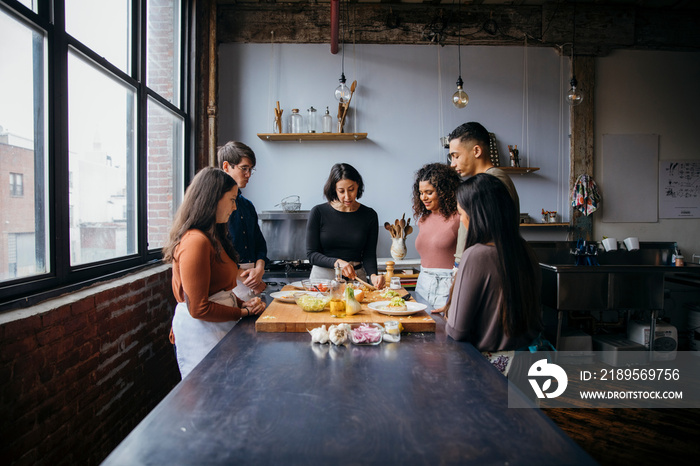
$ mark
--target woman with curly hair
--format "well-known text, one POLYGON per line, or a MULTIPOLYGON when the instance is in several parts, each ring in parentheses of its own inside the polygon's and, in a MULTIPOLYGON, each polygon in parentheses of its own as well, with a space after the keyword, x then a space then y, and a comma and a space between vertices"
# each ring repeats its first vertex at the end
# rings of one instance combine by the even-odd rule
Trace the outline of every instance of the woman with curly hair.
POLYGON ((461 181, 459 175, 448 165, 441 163, 432 163, 423 166, 416 174, 413 190, 413 214, 419 229, 415 244, 417 251, 421 258, 421 268, 416 287, 416 291, 435 307, 442 307, 446 302, 450 291, 459 223, 455 193, 461 181))

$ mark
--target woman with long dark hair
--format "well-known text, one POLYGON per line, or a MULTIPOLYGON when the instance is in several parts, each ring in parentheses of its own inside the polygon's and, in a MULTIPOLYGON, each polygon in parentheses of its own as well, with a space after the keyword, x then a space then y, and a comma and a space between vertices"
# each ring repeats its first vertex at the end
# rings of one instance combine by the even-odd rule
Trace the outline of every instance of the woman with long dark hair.
POLYGON ((413 189, 413 214, 419 229, 415 244, 416 249, 421 259, 421 266, 415 290, 434 307, 440 307, 446 304, 452 282, 459 225, 460 221, 457 209, 456 192, 461 180, 456 171, 445 163, 432 163, 424 165, 416 174, 413 189))
POLYGON ((310 211, 307 226, 306 241, 307 257, 312 265, 311 278, 326 278, 331 279, 335 277, 334 270, 336 266, 342 269, 342 274, 351 279, 358 277, 365 281, 369 278, 374 286, 381 288, 384 284, 384 276, 378 274, 376 249, 378 238, 378 216, 375 210, 358 202, 364 191, 363 179, 357 170, 349 164, 339 163, 332 167, 324 188, 324 196, 329 202, 317 205, 310 211))
POLYGON ((505 186, 499 179, 487 174, 477 174, 463 182, 457 190, 458 209, 462 223, 467 231, 466 247, 457 272, 446 327, 448 335, 457 340, 469 341, 482 352, 494 352, 511 351, 528 346, 537 338, 541 330, 540 289, 540 273, 538 263, 533 252, 519 233, 514 203, 505 186))
POLYGON ((238 274, 238 256, 229 238, 226 224, 231 213, 235 210, 238 187, 234 179, 221 169, 209 167, 203 169, 196 175, 187 189, 170 231, 169 241, 163 249, 163 261, 172 263, 172 283, 174 296, 178 302, 172 324, 171 340, 175 343, 178 363, 183 379, 243 316, 260 314, 264 308, 264 303, 257 297, 244 302, 232 293, 238 274))

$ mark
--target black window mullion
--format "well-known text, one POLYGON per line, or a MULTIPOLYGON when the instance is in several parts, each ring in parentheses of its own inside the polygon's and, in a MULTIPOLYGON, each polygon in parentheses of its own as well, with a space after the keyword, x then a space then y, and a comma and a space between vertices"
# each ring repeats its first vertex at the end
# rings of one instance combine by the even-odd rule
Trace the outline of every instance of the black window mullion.
POLYGON ((54 233, 51 237, 54 243, 51 247, 53 262, 53 269, 59 283, 65 283, 68 279, 70 268, 70 222, 69 187, 68 98, 68 44, 65 32, 65 12, 63 0, 55 0, 53 7, 53 30, 49 32, 49 99, 50 117, 49 121, 50 135, 49 165, 51 186, 50 201, 53 211, 51 226, 54 233))
POLYGON ((139 104, 137 116, 139 122, 138 126, 137 152, 139 156, 134 159, 137 164, 138 189, 137 194, 137 212, 138 226, 137 237, 139 254, 145 259, 148 254, 148 184, 148 147, 147 143, 148 133, 148 96, 146 84, 147 70, 147 0, 134 0, 135 23, 133 40, 135 52, 134 70, 138 84, 137 97, 139 104))

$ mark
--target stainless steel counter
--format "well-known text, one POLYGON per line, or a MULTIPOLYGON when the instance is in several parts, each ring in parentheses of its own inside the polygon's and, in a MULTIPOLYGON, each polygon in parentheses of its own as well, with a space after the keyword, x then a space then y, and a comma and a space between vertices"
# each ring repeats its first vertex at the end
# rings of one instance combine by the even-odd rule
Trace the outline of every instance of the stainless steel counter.
POLYGON ((438 333, 402 335, 401 343, 383 343, 378 346, 338 346, 311 344, 308 334, 278 333, 255 333, 253 319, 242 320, 182 382, 149 414, 103 463, 107 465, 185 464, 285 464, 363 464, 460 464, 538 465, 555 464, 595 464, 593 460, 538 409, 508 409, 507 379, 494 369, 472 345, 451 340, 444 333, 444 319, 438 318, 438 333))

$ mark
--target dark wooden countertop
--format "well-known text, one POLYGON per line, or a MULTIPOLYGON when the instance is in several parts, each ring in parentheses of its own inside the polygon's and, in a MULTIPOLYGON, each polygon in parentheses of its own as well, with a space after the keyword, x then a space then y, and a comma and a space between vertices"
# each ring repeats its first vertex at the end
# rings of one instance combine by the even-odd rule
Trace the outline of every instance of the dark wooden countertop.
POLYGON ((501 465, 596 464, 592 459, 538 409, 508 409, 507 381, 472 345, 453 341, 444 335, 444 320, 439 316, 437 333, 402 334, 401 342, 367 346, 336 347, 311 343, 308 333, 256 333, 253 319, 243 319, 204 359, 131 433, 105 461, 104 465, 187 464, 282 464, 286 465, 355 464, 497 464, 501 465))

